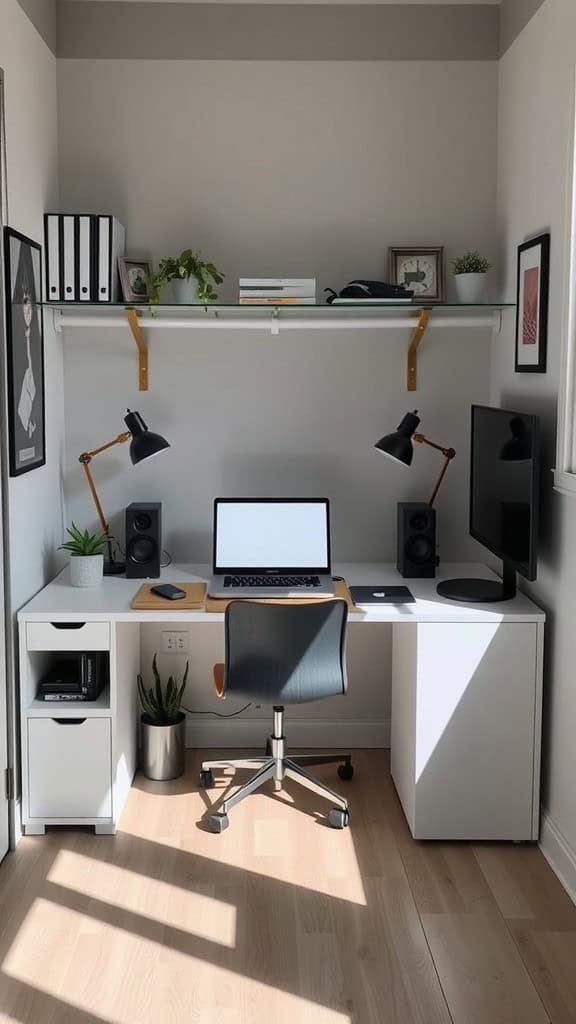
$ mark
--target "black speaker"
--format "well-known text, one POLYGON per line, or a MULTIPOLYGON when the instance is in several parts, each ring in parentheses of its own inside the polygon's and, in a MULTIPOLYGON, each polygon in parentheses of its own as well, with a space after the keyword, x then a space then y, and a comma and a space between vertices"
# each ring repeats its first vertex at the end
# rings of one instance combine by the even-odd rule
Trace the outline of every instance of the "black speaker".
POLYGON ((423 502, 399 502, 397 508, 398 512, 397 529, 397 569, 404 578, 434 578, 437 563, 436 548, 436 510, 423 502))
POLYGON ((135 502, 126 507, 125 518, 126 578, 150 578, 155 579, 160 577, 161 565, 162 538, 161 531, 161 502, 135 502))

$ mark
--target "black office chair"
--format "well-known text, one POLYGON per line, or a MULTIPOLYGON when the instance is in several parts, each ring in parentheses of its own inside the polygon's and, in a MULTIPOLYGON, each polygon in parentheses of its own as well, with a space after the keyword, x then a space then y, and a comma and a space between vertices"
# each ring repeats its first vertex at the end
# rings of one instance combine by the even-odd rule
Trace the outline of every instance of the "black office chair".
POLYGON ((221 767, 256 768, 255 774, 222 804, 221 812, 210 815, 206 821, 211 831, 221 832, 229 826, 228 811, 236 804, 269 780, 273 780, 277 791, 286 776, 337 804, 328 814, 329 825, 337 829, 348 825, 348 802, 304 770, 305 766, 338 762, 340 779, 352 779, 353 771, 350 754, 312 754, 287 756, 284 732, 284 705, 311 701, 346 693, 345 643, 347 604, 342 600, 309 602, 301 605, 288 605, 240 600, 228 604, 225 615, 225 663, 214 666, 214 679, 217 696, 222 699, 231 694, 258 703, 273 703, 273 732, 267 743, 266 756, 233 760, 203 761, 200 775, 200 786, 210 789, 214 784, 213 769, 221 767))

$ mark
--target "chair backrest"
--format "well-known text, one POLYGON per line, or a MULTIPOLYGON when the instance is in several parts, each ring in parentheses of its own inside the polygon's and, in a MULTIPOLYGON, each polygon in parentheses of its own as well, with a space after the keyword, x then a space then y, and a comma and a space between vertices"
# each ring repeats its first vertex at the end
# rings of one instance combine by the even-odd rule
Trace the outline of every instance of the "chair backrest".
POLYGON ((225 692, 255 700, 279 705, 304 702, 346 693, 345 640, 348 607, 345 601, 338 599, 331 601, 318 601, 295 605, 287 605, 239 600, 228 604, 225 615, 225 692))

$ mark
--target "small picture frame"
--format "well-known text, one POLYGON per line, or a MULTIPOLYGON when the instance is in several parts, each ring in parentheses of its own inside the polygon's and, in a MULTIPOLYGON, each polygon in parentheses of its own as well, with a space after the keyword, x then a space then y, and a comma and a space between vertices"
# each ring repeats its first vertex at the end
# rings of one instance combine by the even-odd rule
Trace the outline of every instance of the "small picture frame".
POLYGON ((414 246, 412 247, 391 247, 389 251, 389 269, 390 283, 394 285, 401 285, 414 292, 414 300, 425 299, 435 303, 444 301, 445 289, 444 250, 443 246, 424 247, 414 246))
POLYGON ((515 372, 546 373, 549 289, 550 234, 546 233, 527 241, 518 247, 516 313, 515 372))
POLYGON ((118 260, 118 269, 124 301, 129 302, 148 302, 150 297, 149 288, 149 280, 151 276, 151 268, 149 260, 133 257, 120 256, 118 260))
POLYGON ((45 413, 44 350, 41 281, 41 245, 7 226, 4 230, 5 252, 5 287, 7 366, 8 426, 9 468, 12 478, 46 465, 45 413))

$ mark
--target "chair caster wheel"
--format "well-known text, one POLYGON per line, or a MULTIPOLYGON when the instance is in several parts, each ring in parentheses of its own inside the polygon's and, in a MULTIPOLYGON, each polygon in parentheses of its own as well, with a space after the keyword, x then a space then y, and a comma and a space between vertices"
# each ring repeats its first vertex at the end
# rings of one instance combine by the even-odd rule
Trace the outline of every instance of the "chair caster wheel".
POLYGON ((214 787, 214 778, 211 768, 206 770, 201 770, 199 774, 199 784, 201 788, 205 789, 209 789, 214 787))
POLYGON ((348 826, 349 822, 349 816, 348 811, 340 808, 332 808, 328 815, 328 821, 331 827, 337 829, 342 829, 348 826))
POLYGON ((337 771, 338 771, 338 776, 343 780, 349 780, 353 778, 354 772, 354 766, 350 763, 339 764, 337 771))
POLYGON ((207 819, 208 830, 213 833, 220 833, 227 829, 229 825, 229 817, 225 814, 212 814, 207 819))

